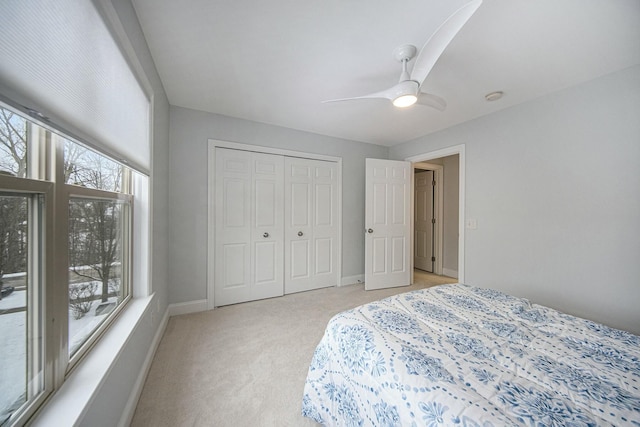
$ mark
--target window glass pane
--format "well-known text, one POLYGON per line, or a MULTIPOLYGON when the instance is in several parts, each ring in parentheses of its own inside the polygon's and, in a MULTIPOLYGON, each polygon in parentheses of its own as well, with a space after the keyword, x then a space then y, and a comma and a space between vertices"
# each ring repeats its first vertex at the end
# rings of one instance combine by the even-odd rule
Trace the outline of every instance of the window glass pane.
POLYGON ((23 178, 26 177, 27 163, 27 120, 9 110, 0 107, 0 173, 23 178))
POLYGON ((93 151, 71 141, 65 139, 64 146, 64 155, 65 183, 96 189, 115 192, 120 192, 122 183, 123 166, 94 151, 93 151))
POLYGON ((121 201, 74 198, 69 201, 69 254, 70 258, 69 287, 69 351, 72 356, 116 307, 129 295, 126 271, 127 264, 122 248, 127 246, 128 234, 123 226, 128 216, 128 204, 121 201))
POLYGON ((28 214, 30 209, 40 209, 41 199, 37 196, 0 193, 0 356, 2 363, 0 370, 0 426, 4 424, 13 413, 43 390, 43 348, 39 297, 41 284, 38 279, 27 275, 29 264, 39 258, 33 251, 38 245, 29 243, 35 240, 29 238, 30 232, 33 238, 38 238, 38 224, 29 224, 29 218, 39 218, 28 214))

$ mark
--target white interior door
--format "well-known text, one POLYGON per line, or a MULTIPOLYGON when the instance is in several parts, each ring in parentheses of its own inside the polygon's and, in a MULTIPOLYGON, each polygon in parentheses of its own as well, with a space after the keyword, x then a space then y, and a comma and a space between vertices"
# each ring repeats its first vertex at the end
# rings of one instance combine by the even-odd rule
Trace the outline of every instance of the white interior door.
POLYGON ((216 148, 216 231, 215 254, 215 297, 216 305, 224 305, 283 295, 283 242, 284 238, 283 215, 283 156, 216 148))
POLYGON ((415 174, 415 195, 414 200, 415 204, 414 247, 414 267, 429 272, 433 272, 433 234, 434 202, 433 198, 434 192, 434 171, 423 171, 415 174))
POLYGON ((407 162, 376 159, 366 159, 365 216, 365 289, 368 290, 409 285, 411 280, 411 241, 410 237, 411 229, 411 164, 407 162))
POLYGON ((287 157, 285 161, 285 294, 337 285, 337 246, 338 242, 337 227, 338 210, 337 205, 337 164, 333 162, 287 157))

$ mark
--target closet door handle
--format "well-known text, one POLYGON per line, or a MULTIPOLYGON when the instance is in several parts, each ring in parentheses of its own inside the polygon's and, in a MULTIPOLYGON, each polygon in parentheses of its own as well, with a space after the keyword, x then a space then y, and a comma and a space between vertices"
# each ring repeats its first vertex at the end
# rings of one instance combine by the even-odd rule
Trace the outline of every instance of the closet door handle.
POLYGON ((268 238, 269 237, 269 233, 267 232, 266 231, 263 235, 264 238, 268 238))
POLYGON ((367 230, 368 233, 373 233, 373 229, 369 228, 367 230))
POLYGON ((303 237, 303 232, 301 231, 300 231, 296 234, 301 237, 302 235, 303 237))

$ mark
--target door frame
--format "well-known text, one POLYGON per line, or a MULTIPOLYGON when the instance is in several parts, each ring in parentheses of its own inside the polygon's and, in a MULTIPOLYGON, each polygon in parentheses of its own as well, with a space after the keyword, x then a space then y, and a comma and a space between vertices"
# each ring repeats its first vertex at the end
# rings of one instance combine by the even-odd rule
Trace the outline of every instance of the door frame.
MULTIPOLYGON (((461 144, 437 150, 411 156, 403 159, 412 163, 426 162, 431 160, 458 154, 459 164, 459 186, 458 190, 459 194, 458 233, 458 283, 465 283, 465 189, 465 144, 461 144)), ((413 267, 413 253, 411 255, 412 265, 413 267)), ((413 197, 411 209, 414 209, 413 204, 413 197)), ((413 251, 413 243, 411 251, 413 251)))
POLYGON ((215 195, 216 174, 215 167, 215 149, 219 147, 239 150, 319 160, 329 161, 337 163, 337 207, 338 213, 337 224, 338 230, 337 253, 336 280, 337 286, 341 284, 342 271, 342 158, 338 157, 302 152, 228 141, 209 139, 207 149, 208 162, 207 217, 207 309, 215 309, 215 279, 215 195))
POLYGON ((413 275, 415 256, 415 179, 416 169, 421 170, 429 170, 434 172, 434 179, 436 183, 434 190, 437 194, 434 198, 434 209, 436 216, 436 221, 433 236, 434 246, 433 255, 436 260, 433 265, 434 274, 443 275, 443 218, 444 214, 443 203, 443 166, 424 162, 412 163, 412 181, 411 210, 412 214, 411 225, 411 248, 412 246, 411 263, 412 273, 411 281, 413 284, 413 275))

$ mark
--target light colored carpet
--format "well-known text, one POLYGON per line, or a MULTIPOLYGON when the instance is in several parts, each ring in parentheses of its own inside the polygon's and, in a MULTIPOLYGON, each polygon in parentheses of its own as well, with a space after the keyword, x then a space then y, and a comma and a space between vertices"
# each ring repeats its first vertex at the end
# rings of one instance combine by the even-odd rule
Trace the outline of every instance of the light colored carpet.
POLYGON ((300 415, 303 389, 308 367, 316 347, 330 318, 339 312, 395 294, 445 283, 455 283, 455 279, 416 271, 414 286, 373 291, 364 291, 364 285, 360 284, 318 290, 288 295, 283 297, 228 306, 209 311, 170 318, 164 335, 155 356, 131 425, 138 426, 318 426, 300 415))

